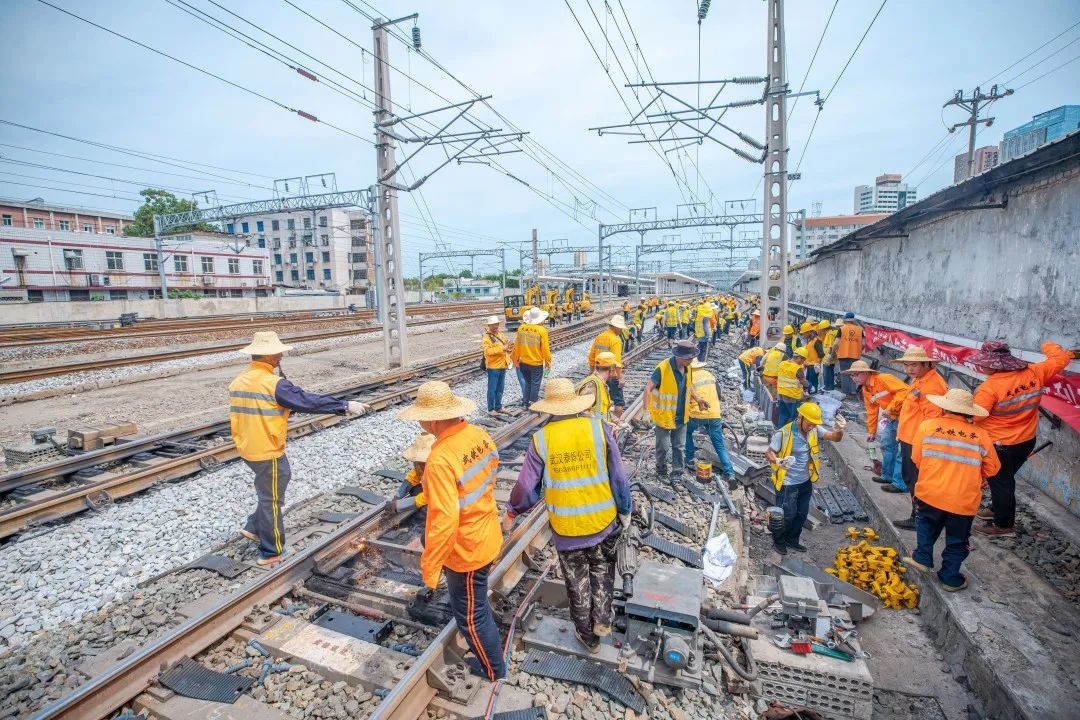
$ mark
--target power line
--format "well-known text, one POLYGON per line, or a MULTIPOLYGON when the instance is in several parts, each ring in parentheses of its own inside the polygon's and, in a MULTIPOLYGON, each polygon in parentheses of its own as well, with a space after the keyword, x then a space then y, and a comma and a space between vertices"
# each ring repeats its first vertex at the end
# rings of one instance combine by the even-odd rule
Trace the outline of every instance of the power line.
POLYGON ((1080 37, 1078 37, 1069 42, 1030 66, 1021 72, 1015 75, 1002 84, 1006 85, 1012 84, 1016 80, 1047 61, 1052 57, 1056 55, 1072 45, 1080 41, 1080 37))
POLYGON ((995 79, 1036 53, 1040 50, 1080 25, 1080 21, 1078 21, 1030 52, 986 80, 982 81, 979 85, 984 85, 995 79))
POLYGON ((24 183, 4 180, 0 180, 0 184, 6 184, 24 186, 39 189, 52 190, 76 194, 109 198, 121 200, 135 201, 136 202, 141 200, 141 198, 121 198, 115 193, 111 195, 107 194, 96 193, 83 191, 73 190, 66 188, 61 188, 24 183))
MULTIPOLYGON (((101 179, 148 188, 155 188, 192 194, 199 192, 191 189, 149 182, 136 181, 64 169, 56 167, 24 162, 6 158, 0 158, 0 162, 17 164, 18 165, 101 179)), ((23 175, 28 178, 49 181, 57 181, 53 178, 23 175)), ((79 185, 70 181, 60 180, 62 182, 79 185)), ((237 199, 245 199, 234 196, 225 196, 237 199)), ((17 175, 18 174, 9 172, 5 174, 17 175)))
POLYGON ((1022 89, 1058 70, 1080 59, 1080 54, 1071 59, 1040 75, 1033 79, 1026 82, 1018 87, 1017 90, 1022 89))
POLYGON ((788 113, 788 119, 789 121, 800 98, 811 70, 822 45, 826 33, 831 23, 833 16, 838 5, 839 0, 835 0, 828 17, 806 71, 798 89, 796 96, 788 113))
POLYGON ((827 101, 843 76, 872 28, 880 15, 888 0, 883 0, 876 13, 846 62, 845 63, 840 73, 828 92, 824 95, 824 100, 827 101))

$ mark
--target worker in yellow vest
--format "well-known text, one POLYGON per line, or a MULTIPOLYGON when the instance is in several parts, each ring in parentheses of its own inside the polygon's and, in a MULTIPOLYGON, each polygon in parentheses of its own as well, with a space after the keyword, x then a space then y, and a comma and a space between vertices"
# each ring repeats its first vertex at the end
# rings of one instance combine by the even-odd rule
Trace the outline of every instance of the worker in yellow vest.
POLYGON ((629 299, 624 299, 622 306, 622 310, 624 322, 628 323, 630 318, 631 304, 629 299))
POLYGON ((543 323, 548 314, 538 308, 529 308, 522 316, 522 322, 517 331, 510 359, 520 370, 524 378, 523 389, 523 406, 527 407, 532 402, 538 399, 543 378, 549 373, 552 362, 548 333, 543 323))
POLYGON ((693 395, 690 400, 689 420, 687 426, 685 452, 685 466, 692 472, 695 468, 695 451, 694 434, 696 430, 703 429, 709 438, 719 461, 725 481, 733 477, 735 473, 724 443, 719 383, 703 361, 695 360, 690 366, 693 372, 692 387, 696 397, 700 397, 707 402, 700 406, 693 395))
POLYGON ((282 343, 274 331, 261 331, 254 334, 253 342, 239 351, 251 357, 250 366, 229 384, 229 413, 231 434, 240 457, 254 473, 258 508, 248 517, 241 533, 245 538, 258 543, 259 555, 256 564, 264 566, 279 562, 285 554, 285 531, 282 510, 286 490, 291 478, 291 468, 285 453, 288 419, 290 411, 317 414, 362 415, 371 409, 368 405, 304 391, 286 379, 280 368, 282 354, 293 348, 282 343))
POLYGON ((691 331, 691 310, 688 303, 684 301, 680 304, 678 317, 679 323, 679 339, 687 339, 691 331))
POLYGON ((829 320, 823 319, 817 325, 816 336, 821 343, 822 351, 822 383, 821 387, 825 392, 835 390, 836 357, 832 350, 835 343, 837 331, 829 320))
POLYGON ((761 373, 763 381, 773 390, 774 394, 777 388, 777 379, 781 362, 783 362, 786 348, 784 342, 779 342, 764 354, 761 373))
POLYGON ((703 363, 707 355, 709 345, 710 335, 712 331, 712 311, 710 306, 703 302, 696 307, 694 311, 693 329, 695 341, 698 349, 697 359, 703 363))
POLYGON ((673 345, 679 326, 679 310, 674 300, 669 300, 668 305, 664 312, 664 326, 669 348, 673 345))
POLYGON ((608 388, 608 383, 615 371, 623 367, 617 358, 613 352, 599 352, 594 359, 593 371, 575 386, 575 391, 580 395, 589 395, 595 398, 589 414, 606 422, 611 421, 612 401, 608 388))
POLYGON ((807 350, 806 371, 808 386, 807 390, 810 395, 818 392, 821 380, 819 371, 824 353, 822 343, 818 340, 816 323, 808 321, 801 324, 800 329, 802 345, 807 350))
MULTIPOLYGON (((697 347, 691 341, 682 341, 675 345, 672 356, 658 364, 646 386, 644 393, 644 401, 655 427, 656 474, 658 479, 668 478, 672 485, 682 480, 682 465, 690 401, 694 394, 690 365, 697 355, 697 347), (671 455, 670 476, 668 469, 668 453, 670 449, 671 455)), ((709 409, 709 402, 698 395, 696 399, 701 409, 709 409)))
POLYGON ((798 338, 792 325, 785 325, 783 329, 783 340, 785 347, 785 358, 792 358, 795 348, 799 346, 798 338))
POLYGON ((607 382, 607 386, 613 406, 613 413, 616 418, 620 417, 625 405, 623 393, 624 382, 620 368, 623 354, 623 337, 622 332, 627 328, 620 315, 612 315, 608 321, 608 327, 595 338, 588 354, 588 364, 591 372, 595 367, 597 355, 601 353, 608 352, 612 353, 619 364, 619 368, 614 368, 611 372, 607 382))
POLYGON ((809 510, 814 484, 820 478, 820 439, 836 442, 842 440, 846 419, 838 413, 835 417, 832 431, 822 431, 820 427, 823 419, 821 407, 815 403, 807 402, 799 406, 796 416, 789 422, 779 426, 772 436, 765 456, 772 470, 772 481, 776 494, 775 505, 783 510, 783 525, 773 531, 774 549, 782 556, 789 550, 805 553, 806 549, 799 541, 809 510))
POLYGON ((757 345, 741 352, 738 357, 743 377, 743 387, 746 389, 751 389, 751 381, 752 375, 759 359, 765 355, 765 351, 757 345))
POLYGON ((777 427, 782 427, 794 419, 797 408, 806 396, 806 389, 808 385, 806 378, 805 365, 808 354, 806 348, 796 347, 792 358, 781 362, 778 371, 777 379, 778 411, 777 427))
POLYGON ((552 378, 545 387, 543 399, 530 406, 533 411, 552 415, 547 423, 535 433, 528 447, 503 520, 503 528, 508 531, 517 516, 527 512, 542 502, 545 506, 568 597, 569 611, 577 640, 592 653, 599 653, 602 640, 611 633, 616 546, 620 526, 628 527, 632 508, 629 485, 612 429, 595 417, 581 416, 593 403, 593 398, 576 394, 570 379, 552 378))

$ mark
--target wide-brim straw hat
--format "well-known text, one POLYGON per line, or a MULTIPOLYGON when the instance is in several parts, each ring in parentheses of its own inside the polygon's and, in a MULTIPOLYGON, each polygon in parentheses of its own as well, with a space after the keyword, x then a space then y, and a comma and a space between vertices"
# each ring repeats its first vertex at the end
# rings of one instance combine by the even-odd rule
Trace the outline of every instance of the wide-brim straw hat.
POLYGON ((259 331, 254 334, 252 343, 245 347, 239 350, 239 352, 250 355, 276 355, 291 350, 293 346, 289 346, 282 343, 275 331, 259 331))
POLYGON ((530 324, 541 324, 548 316, 548 312, 536 307, 532 307, 525 312, 522 318, 525 323, 530 324))
POLYGON ((985 417, 989 415, 988 410, 973 402, 973 394, 965 389, 954 388, 949 390, 943 395, 927 395, 927 400, 946 411, 977 417, 985 417))
POLYGON ((842 318, 838 318, 833 321, 832 326, 834 328, 840 328, 844 326, 844 322, 842 318))
POLYGON ((573 383, 568 378, 550 378, 544 386, 543 397, 529 406, 531 410, 557 416, 577 415, 592 406, 595 401, 595 397, 591 395, 578 395, 575 391, 573 383))
POLYGON ((755 310, 750 314, 753 316, 760 316, 760 312, 759 310, 755 310))
POLYGON ((608 325, 623 330, 628 328, 622 316, 620 315, 612 315, 608 320, 608 325))
POLYGON ((982 344, 979 352, 970 358, 969 362, 977 366, 1000 371, 1008 371, 1022 369, 1029 365, 1026 361, 1011 355, 1009 345, 1001 341, 987 341, 982 344))
POLYGON ((920 346, 913 345, 906 348, 903 355, 897 359, 897 362, 905 363, 906 362, 925 362, 936 363, 940 361, 931 357, 927 354, 925 349, 920 346))
POLYGON ((476 403, 468 398, 455 396, 447 383, 440 381, 429 381, 422 384, 418 390, 416 398, 412 405, 398 413, 397 418, 402 420, 429 421, 447 420, 466 416, 476 408, 476 403))
POLYGON ((771 348, 773 349, 782 351, 786 349, 786 345, 782 342, 778 342, 771 348))
POLYGON ((598 367, 610 367, 614 366, 619 368, 623 367, 616 357, 614 353, 609 351, 599 352, 595 357, 595 365, 598 367))
POLYGON ((502 320, 503 319, 496 315, 492 315, 487 317, 483 324, 486 326, 497 325, 501 324, 502 320))
POLYGON ((411 445, 403 451, 403 457, 406 461, 425 463, 429 456, 434 442, 436 438, 432 433, 423 432, 416 437, 411 445))
POLYGON ((840 371, 841 374, 853 374, 865 372, 872 373, 880 372, 870 367, 869 364, 862 360, 856 360, 849 369, 840 371))

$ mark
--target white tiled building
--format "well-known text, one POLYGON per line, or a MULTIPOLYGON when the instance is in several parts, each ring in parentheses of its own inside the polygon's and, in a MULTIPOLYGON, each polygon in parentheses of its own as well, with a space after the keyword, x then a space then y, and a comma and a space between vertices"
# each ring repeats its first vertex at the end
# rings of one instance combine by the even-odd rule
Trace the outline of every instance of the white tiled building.
POLYGON ((873 214, 809 217, 796 227, 791 239, 791 254, 793 261, 808 259, 811 252, 825 245, 835 242, 844 236, 862 227, 887 217, 887 213, 873 214))
POLYGON ((915 203, 917 199, 917 190, 902 182, 902 176, 898 174, 884 174, 875 178, 875 184, 858 186, 854 189, 854 214, 892 213, 915 203))

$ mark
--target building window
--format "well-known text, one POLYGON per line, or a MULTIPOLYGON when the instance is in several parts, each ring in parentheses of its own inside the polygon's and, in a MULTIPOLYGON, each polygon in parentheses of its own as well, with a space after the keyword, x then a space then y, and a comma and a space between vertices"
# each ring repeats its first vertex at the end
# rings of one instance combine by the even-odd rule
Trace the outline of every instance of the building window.
POLYGON ((246 233, 245 234, 249 232, 249 223, 247 222, 242 222, 241 225, 241 229, 242 233, 246 233))
POLYGON ((115 300, 128 299, 128 290, 111 290, 109 293, 109 300, 115 300))
POLYGON ((320 237, 322 246, 329 246, 329 235, 327 234, 321 234, 320 237))
POLYGON ((326 227, 328 226, 327 217, 325 216, 320 216, 319 219, 319 226, 322 227, 326 227))
POLYGON ((252 265, 252 271, 254 275, 263 275, 263 260, 253 260, 252 265))
POLYGON ((123 253, 119 251, 106 251, 106 265, 108 270, 124 270, 123 253))
POLYGON ((84 268, 83 259, 83 251, 74 249, 66 249, 63 251, 65 266, 67 270, 80 270, 84 268))
POLYGON ((89 290, 83 289, 71 289, 69 292, 69 300, 74 301, 90 301, 90 294, 89 290))
POLYGON ((271 229, 275 231, 279 230, 280 229, 280 225, 279 220, 276 220, 276 219, 271 221, 271 229))
POLYGON ((309 280, 314 280, 315 278, 315 272, 314 268, 308 268, 306 272, 306 278, 309 280))
POLYGON ((33 218, 33 227, 36 229, 44 229, 45 225, 43 218, 33 218))
POLYGON ((235 227, 233 223, 228 223, 226 226, 226 232, 229 234, 234 234, 235 230, 235 227))
POLYGON ((156 253, 143 253, 144 267, 147 272, 157 272, 159 269, 158 257, 156 253))
POLYGON ((325 251, 323 252, 322 253, 322 262, 327 263, 329 263, 331 259, 330 257, 330 253, 325 251))
POLYGON ((266 246, 266 242, 265 237, 259 237, 257 240, 257 246, 260 248, 265 248, 266 246))
POLYGON ((228 270, 229 274, 240 274, 240 262, 238 258, 229 258, 228 263, 228 270))
POLYGON ((214 274, 214 258, 211 256, 200 256, 201 266, 201 272, 204 274, 214 274))
POLYGON ((305 246, 309 246, 313 244, 312 243, 313 235, 310 233, 305 233, 302 238, 305 246))
POLYGON ((358 235, 353 235, 351 242, 352 247, 362 247, 366 244, 364 238, 358 235))
POLYGON ((281 265, 282 263, 282 258, 281 254, 274 254, 273 257, 273 261, 275 265, 281 265))
POLYGON ((291 278, 294 282, 299 280, 299 272, 296 268, 291 271, 291 278))
POLYGON ((315 263, 314 262, 314 253, 312 252, 305 252, 305 262, 309 264, 315 263))
POLYGON ((297 254, 295 253, 290 253, 289 258, 290 258, 289 262, 294 265, 297 264, 297 254))
POLYGON ((295 219, 288 219, 287 222, 287 229, 290 230, 295 230, 295 219))
POLYGON ((277 282, 283 282, 283 271, 278 270, 280 271, 275 271, 275 278, 277 282))
POLYGON ((331 280, 331 269, 327 268, 323 270, 323 279, 326 280, 331 280))
POLYGON ((113 225, 106 225, 105 228, 105 233, 109 235, 115 235, 115 226, 113 225))
POLYGON ((363 228, 363 220, 357 219, 350 219, 350 230, 358 230, 363 228))
POLYGON ((174 258, 174 271, 180 273, 185 273, 189 271, 188 260, 188 256, 184 255, 176 255, 174 258))
POLYGON ((276 237, 272 238, 272 248, 275 249, 280 249, 281 246, 281 242, 279 237, 276 237))
POLYGON ((306 229, 310 229, 311 227, 311 218, 307 217, 303 217, 303 228, 306 229))
POLYGON ((9 227, 13 225, 13 216, 9 214, 3 214, 2 219, 2 225, 9 227))
POLYGON ((366 253, 351 253, 351 262, 356 263, 363 263, 367 262, 367 258, 366 253))
POLYGON ((258 232, 264 232, 264 221, 260 220, 256 222, 256 228, 258 232))
POLYGON ((65 220, 61 220, 59 223, 59 229, 62 231, 71 231, 71 225, 70 221, 65 220))
POLYGON ((88 223, 84 223, 83 226, 83 232, 91 233, 94 232, 94 228, 92 224, 88 223))

